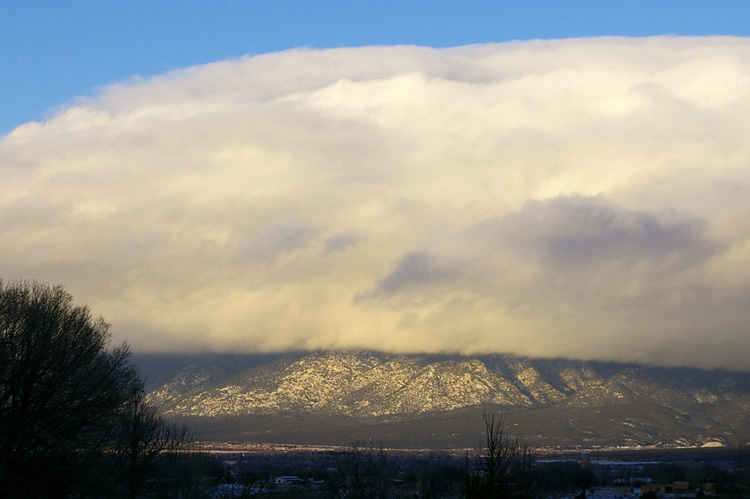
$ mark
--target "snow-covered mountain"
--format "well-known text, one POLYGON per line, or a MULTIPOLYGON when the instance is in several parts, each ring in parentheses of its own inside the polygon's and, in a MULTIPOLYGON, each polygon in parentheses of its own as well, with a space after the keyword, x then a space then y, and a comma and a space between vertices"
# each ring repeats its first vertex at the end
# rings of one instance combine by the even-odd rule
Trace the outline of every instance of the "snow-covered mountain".
POLYGON ((360 421, 372 428, 385 424, 392 428, 400 422, 416 431, 437 427, 452 435, 475 434, 465 428, 470 414, 481 415, 482 409, 503 412, 516 431, 536 443, 555 445, 676 445, 731 444, 750 434, 750 373, 652 367, 555 359, 532 359, 501 355, 478 357, 407 355, 391 355, 369 352, 324 352, 268 356, 217 355, 194 358, 173 373, 162 370, 158 379, 148 375, 158 363, 157 357, 140 356, 135 359, 151 382, 149 397, 167 415, 236 426, 238 421, 272 421, 274 417, 295 419, 302 425, 313 418, 334 433, 337 421, 360 421), (420 420, 423 425, 409 425, 420 420))

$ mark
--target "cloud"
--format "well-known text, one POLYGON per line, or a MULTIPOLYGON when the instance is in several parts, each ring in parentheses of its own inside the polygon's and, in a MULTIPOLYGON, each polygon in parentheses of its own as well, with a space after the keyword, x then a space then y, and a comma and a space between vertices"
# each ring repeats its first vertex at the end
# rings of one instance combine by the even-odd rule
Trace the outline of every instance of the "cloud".
POLYGON ((618 263, 631 266, 644 262, 650 262, 669 269, 676 267, 686 268, 699 264, 714 253, 714 244, 701 236, 703 222, 697 218, 681 219, 672 213, 658 214, 641 211, 628 211, 597 197, 565 196, 542 201, 529 201, 517 212, 511 213, 494 223, 498 238, 505 241, 528 257, 534 257, 553 271, 557 269, 564 270, 618 263))
POLYGON ((314 229, 303 222, 293 220, 289 221, 275 221, 262 227, 252 236, 248 242, 238 249, 237 256, 241 261, 251 260, 265 262, 272 261, 283 254, 293 251, 304 251, 305 247, 314 235, 314 229))
POLYGON ((437 261, 436 257, 425 251, 412 251, 401 257, 396 265, 395 269, 377 282, 375 288, 369 293, 362 297, 386 297, 413 288, 419 288, 419 293, 425 293, 425 287, 435 287, 442 281, 450 279, 457 269, 450 269, 449 265, 437 261))
POLYGON ((281 351, 291 349, 362 348, 402 352, 508 353, 748 369, 750 276, 750 174, 750 42, 746 38, 606 38, 519 42, 440 49, 403 46, 288 51, 214 63, 105 87, 100 95, 81 99, 44 123, 28 123, 0 138, 0 276, 62 283, 76 298, 112 323, 116 342, 127 341, 137 350, 281 351))

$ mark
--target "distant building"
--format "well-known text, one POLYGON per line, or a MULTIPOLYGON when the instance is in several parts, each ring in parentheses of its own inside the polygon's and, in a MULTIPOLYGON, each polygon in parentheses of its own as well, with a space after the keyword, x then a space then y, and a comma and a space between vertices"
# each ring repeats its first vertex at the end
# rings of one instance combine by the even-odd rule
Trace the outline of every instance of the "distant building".
POLYGON ((629 484, 634 485, 647 484, 652 482, 652 478, 648 477, 631 477, 627 478, 619 478, 612 481, 616 484, 629 484))
POLYGON ((305 481, 296 476, 279 476, 274 479, 274 483, 277 485, 286 485, 301 484, 305 481))
POLYGON ((671 484, 652 484, 650 483, 641 485, 641 493, 643 494, 647 492, 653 492, 657 494, 689 494, 689 483, 685 481, 676 481, 671 484))

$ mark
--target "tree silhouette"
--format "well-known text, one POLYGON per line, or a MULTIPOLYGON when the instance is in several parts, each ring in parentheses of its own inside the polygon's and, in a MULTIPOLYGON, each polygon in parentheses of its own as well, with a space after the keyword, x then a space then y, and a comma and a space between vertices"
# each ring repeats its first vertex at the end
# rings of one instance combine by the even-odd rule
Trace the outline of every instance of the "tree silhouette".
POLYGON ((155 473, 175 466, 189 449, 190 440, 187 427, 166 422, 155 408, 146 403, 144 390, 139 388, 121 410, 120 419, 113 442, 112 454, 115 460, 115 469, 119 471, 117 482, 122 497, 134 499, 141 496, 148 479, 153 477, 155 473))
POLYGON ((336 472, 332 478, 332 494, 336 497, 340 497, 348 499, 386 499, 394 496, 392 479, 394 478, 396 470, 390 465, 384 449, 374 447, 373 443, 369 442, 364 445, 357 441, 340 459, 336 468, 336 472))
POLYGON ((130 352, 126 346, 109 350, 109 325, 102 319, 93 319, 87 308, 73 305, 71 296, 61 287, 25 281, 7 284, 0 281, 0 498, 15 498, 132 495, 132 487, 124 494, 115 494, 114 486, 121 478, 116 457, 129 456, 132 485, 137 486, 144 469, 143 464, 153 461, 152 454, 171 449, 167 441, 181 436, 143 403, 141 379, 130 361, 130 352))
POLYGON ((504 419, 502 415, 484 413, 485 438, 479 449, 474 470, 467 479, 465 494, 467 498, 527 498, 532 497, 533 481, 535 459, 532 450, 516 438, 511 438, 504 429, 504 419))

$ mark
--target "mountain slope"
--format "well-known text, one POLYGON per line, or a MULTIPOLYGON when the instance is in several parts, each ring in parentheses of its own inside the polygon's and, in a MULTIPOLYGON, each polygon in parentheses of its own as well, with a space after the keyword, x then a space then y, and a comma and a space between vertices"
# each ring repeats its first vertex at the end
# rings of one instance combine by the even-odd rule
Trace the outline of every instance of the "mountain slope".
POLYGON ((709 442, 734 443, 738 437, 750 434, 750 374, 560 360, 532 359, 501 355, 479 357, 390 355, 368 352, 327 352, 268 356, 215 356, 194 360, 152 386, 148 396, 166 414, 229 427, 242 420, 252 427, 260 418, 272 427, 274 418, 292 418, 299 422, 316 420, 315 425, 335 431, 339 420, 375 428, 421 421, 420 432, 438 425, 451 435, 476 434, 466 427, 468 414, 480 414, 484 407, 503 412, 518 433, 544 445, 700 445, 709 442))

